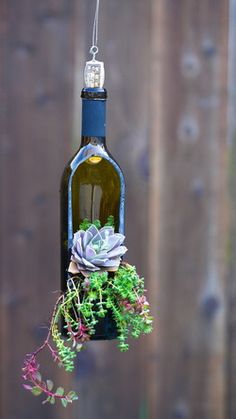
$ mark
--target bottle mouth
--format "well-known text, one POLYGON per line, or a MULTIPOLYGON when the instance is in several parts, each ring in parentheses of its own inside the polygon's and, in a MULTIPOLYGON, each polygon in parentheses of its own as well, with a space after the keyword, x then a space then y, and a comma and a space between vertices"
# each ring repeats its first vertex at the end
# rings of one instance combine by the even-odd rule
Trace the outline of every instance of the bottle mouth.
POLYGON ((87 88, 83 88, 81 94, 81 98, 86 99, 94 100, 99 99, 106 100, 107 98, 107 90, 103 88, 97 88, 85 87, 87 88))

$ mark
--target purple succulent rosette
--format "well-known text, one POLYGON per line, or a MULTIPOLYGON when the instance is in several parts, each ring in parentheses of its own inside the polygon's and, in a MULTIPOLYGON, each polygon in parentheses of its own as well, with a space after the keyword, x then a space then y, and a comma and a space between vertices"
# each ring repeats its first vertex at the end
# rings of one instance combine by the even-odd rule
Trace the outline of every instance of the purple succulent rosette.
POLYGON ((104 271, 116 271, 119 267, 121 261, 121 257, 126 253, 127 249, 123 244, 125 239, 125 236, 119 233, 115 233, 113 227, 105 226, 99 230, 95 225, 91 225, 86 231, 80 230, 74 234, 71 259, 68 271, 73 274, 81 273, 86 275, 92 272, 103 270, 104 271))

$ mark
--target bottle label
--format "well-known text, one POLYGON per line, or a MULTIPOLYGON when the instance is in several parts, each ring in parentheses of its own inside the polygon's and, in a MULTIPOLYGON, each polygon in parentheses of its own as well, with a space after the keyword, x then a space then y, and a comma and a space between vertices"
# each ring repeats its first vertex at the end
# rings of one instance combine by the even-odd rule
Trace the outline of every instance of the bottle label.
POLYGON ((87 137, 105 137, 106 133, 106 100, 102 100, 98 99, 94 100, 88 99, 82 99, 82 136, 87 137))

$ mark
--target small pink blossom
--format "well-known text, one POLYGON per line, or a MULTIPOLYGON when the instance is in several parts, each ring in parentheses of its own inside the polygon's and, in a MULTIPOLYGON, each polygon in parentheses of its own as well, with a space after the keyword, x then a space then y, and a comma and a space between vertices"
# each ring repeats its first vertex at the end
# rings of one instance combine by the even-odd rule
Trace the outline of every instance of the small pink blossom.
POLYGON ((133 312, 134 310, 134 308, 132 304, 127 300, 123 300, 120 302, 120 306, 122 306, 126 309, 124 310, 131 311, 133 312))
POLYGON ((147 301, 146 296, 142 295, 143 296, 138 297, 135 304, 135 311, 139 312, 137 313, 142 313, 144 309, 146 309, 149 304, 147 301))
POLYGON ((70 334, 74 342, 74 344, 76 344, 80 342, 85 342, 89 340, 90 339, 90 335, 87 333, 89 329, 81 322, 80 322, 78 326, 78 330, 76 332, 74 331, 73 330, 70 324, 68 324, 68 331, 70 334))
POLYGON ((35 380, 39 371, 39 365, 36 360, 36 358, 34 354, 30 354, 26 356, 22 370, 24 374, 23 375, 24 380, 35 380))

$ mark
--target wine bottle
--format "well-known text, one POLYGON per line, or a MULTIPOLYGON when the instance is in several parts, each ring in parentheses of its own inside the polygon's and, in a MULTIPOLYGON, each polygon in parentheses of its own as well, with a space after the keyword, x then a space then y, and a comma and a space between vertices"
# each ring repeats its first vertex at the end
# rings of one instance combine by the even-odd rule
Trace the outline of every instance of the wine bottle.
MULTIPOLYGON (((81 222, 86 218, 91 222, 95 220, 100 220, 102 227, 106 222, 109 216, 114 216, 115 231, 124 234, 124 218, 125 186, 123 173, 118 165, 109 152, 106 146, 106 105, 107 91, 102 87, 85 87, 82 91, 81 95, 82 99, 82 135, 80 148, 70 161, 66 167, 63 174, 61 184, 61 288, 64 292, 67 288, 67 281, 69 277, 68 270, 74 233, 78 231, 81 222)), ((111 339, 116 337, 117 333, 114 321, 108 314, 105 318, 100 320, 91 339, 111 339)))

